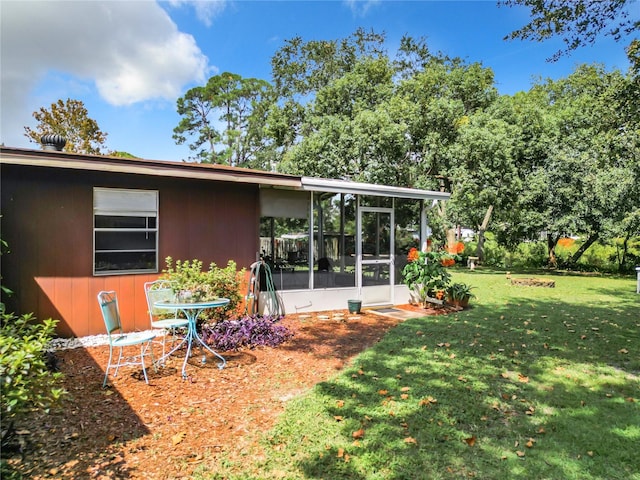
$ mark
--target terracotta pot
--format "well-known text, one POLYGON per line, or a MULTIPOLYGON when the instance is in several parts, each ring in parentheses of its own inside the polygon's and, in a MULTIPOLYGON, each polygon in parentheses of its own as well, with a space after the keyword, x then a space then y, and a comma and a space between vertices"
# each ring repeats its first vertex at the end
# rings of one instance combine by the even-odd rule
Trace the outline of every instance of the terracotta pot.
POLYGON ((465 296, 464 298, 460 299, 454 299, 450 297, 448 297, 447 302, 448 303, 454 306, 465 308, 469 305, 470 297, 471 296, 465 296))

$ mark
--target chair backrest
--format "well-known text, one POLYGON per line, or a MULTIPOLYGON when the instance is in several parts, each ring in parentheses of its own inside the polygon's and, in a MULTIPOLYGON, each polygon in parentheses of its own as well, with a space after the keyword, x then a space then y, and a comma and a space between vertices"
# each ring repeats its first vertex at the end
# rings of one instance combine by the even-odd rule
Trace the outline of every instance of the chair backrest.
POLYGON ((327 257, 323 257, 318 259, 318 271, 332 271, 332 269, 330 261, 327 257))
POLYGON ((166 309, 155 306, 156 302, 160 302, 165 301, 170 302, 175 300, 175 294, 172 282, 165 280, 157 280, 152 282, 148 282, 144 284, 145 293, 149 312, 151 320, 158 316, 170 314, 175 314, 175 311, 171 309, 166 309))
POLYGON ((97 296, 107 332, 110 337, 115 331, 122 332, 121 322, 120 317, 116 292, 114 291, 100 291, 97 296))

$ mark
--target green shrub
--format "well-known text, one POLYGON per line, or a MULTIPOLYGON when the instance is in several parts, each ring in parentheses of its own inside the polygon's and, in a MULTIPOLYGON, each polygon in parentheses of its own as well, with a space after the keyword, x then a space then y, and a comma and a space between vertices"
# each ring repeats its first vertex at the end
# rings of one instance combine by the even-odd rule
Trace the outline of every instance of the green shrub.
POLYGON ((17 316, 13 314, 2 314, 0 329, 0 360, 1 420, 3 433, 9 431, 11 425, 19 415, 33 408, 48 409, 61 399, 66 392, 58 386, 62 373, 51 372, 47 366, 46 348, 54 333, 57 320, 48 319, 40 323, 35 321, 32 314, 17 316))
POLYGON ((580 270, 588 271, 609 272, 613 272, 617 271, 617 266, 615 260, 616 254, 616 250, 614 246, 606 243, 596 242, 587 249, 574 267, 580 270))
MULTIPOLYGON (((571 258, 582 244, 585 239, 579 239, 574 242, 559 242, 556 246, 555 251, 559 267, 565 269, 584 271, 612 273, 616 272, 627 273, 635 273, 634 267, 640 264, 640 242, 636 237, 628 239, 626 252, 623 265, 623 239, 616 239, 596 242, 585 251, 576 264, 570 262, 571 258)), ((485 243, 485 257, 484 265, 510 269, 536 269, 548 267, 548 248, 545 240, 520 242, 515 248, 508 250, 494 242, 492 233, 486 233, 487 239, 485 243)), ((475 252, 476 243, 466 244, 465 255, 475 252)))
MULTIPOLYGON (((484 242, 483 246, 484 252, 484 258, 482 264, 486 266, 501 268, 509 267, 510 259, 506 248, 498 244, 495 235, 491 232, 485 232, 484 237, 484 242)), ((466 258, 469 256, 476 256, 478 241, 474 241, 465 244, 465 248, 463 254, 463 260, 466 265, 466 258)))
POLYGON ((215 263, 211 263, 207 271, 203 271, 203 262, 196 259, 189 261, 176 260, 174 265, 172 257, 167 257, 165 261, 167 266, 163 271, 162 278, 169 280, 175 284, 176 291, 190 291, 194 301, 212 300, 221 297, 231 300, 227 306, 207 311, 200 316, 206 320, 219 320, 226 317, 228 312, 233 312, 237 309, 242 298, 240 288, 244 275, 244 268, 238 272, 236 262, 229 261, 225 268, 217 267, 215 263))
POLYGON ((518 245, 512 257, 512 267, 523 268, 541 268, 547 264, 548 254, 546 243, 543 241, 530 241, 528 242, 523 242, 518 245))

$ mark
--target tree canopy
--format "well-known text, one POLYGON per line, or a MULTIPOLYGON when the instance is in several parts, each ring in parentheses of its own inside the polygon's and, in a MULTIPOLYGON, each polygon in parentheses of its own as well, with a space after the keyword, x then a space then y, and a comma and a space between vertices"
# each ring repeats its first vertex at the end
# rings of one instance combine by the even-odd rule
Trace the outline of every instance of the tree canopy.
POLYGON ((438 190, 444 188, 452 193, 449 203, 432 211, 431 226, 445 229, 461 224, 483 232, 490 226, 501 243, 509 244, 546 234, 551 264, 557 239, 567 235, 586 235, 585 248, 598 239, 637 234, 640 224, 639 203, 640 168, 638 112, 638 48, 627 49, 633 67, 626 73, 606 70, 600 65, 580 65, 566 79, 541 80, 528 91, 511 96, 497 94, 492 70, 480 64, 432 52, 424 39, 403 38, 392 56, 385 49, 385 35, 359 30, 342 40, 305 42, 300 36, 285 42, 272 59, 272 84, 227 73, 211 78, 206 86, 190 90, 177 104, 183 119, 175 131, 177 141, 186 141, 186 133, 196 138, 191 146, 200 160, 278 170, 287 173, 438 190))
POLYGON ((601 33, 611 36, 617 41, 621 40, 640 28, 640 19, 630 15, 628 7, 636 0, 501 0, 498 5, 513 6, 520 5, 528 7, 531 11, 531 19, 530 23, 506 36, 505 39, 532 39, 538 41, 543 41, 555 36, 561 36, 567 48, 555 53, 550 60, 556 60, 561 56, 583 46, 593 44, 601 33))
POLYGON ((25 126, 25 136, 32 142, 40 144, 43 134, 55 134, 63 136, 67 141, 63 151, 84 154, 103 154, 102 150, 106 148, 105 145, 107 134, 101 131, 96 121, 88 116, 88 112, 82 101, 70 99, 64 101, 60 99, 51 105, 50 109, 42 108, 32 114, 38 123, 35 129, 25 126))
POLYGON ((177 112, 183 117, 174 131, 174 138, 177 144, 182 144, 191 139, 189 148, 194 153, 192 159, 208 163, 217 163, 247 167, 260 167, 264 154, 265 144, 261 124, 265 114, 260 110, 265 104, 260 101, 269 94, 269 85, 267 81, 250 78, 243 78, 237 74, 225 72, 209 79, 205 86, 193 88, 177 100, 177 112))

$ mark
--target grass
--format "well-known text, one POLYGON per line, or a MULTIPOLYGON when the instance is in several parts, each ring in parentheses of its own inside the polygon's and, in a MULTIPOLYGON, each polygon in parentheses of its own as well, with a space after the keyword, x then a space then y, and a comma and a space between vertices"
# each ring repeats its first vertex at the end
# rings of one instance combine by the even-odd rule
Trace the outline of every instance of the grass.
POLYGON ((635 282, 628 279, 593 277, 555 276, 556 288, 514 287, 503 273, 478 271, 454 273, 454 280, 475 285, 472 307, 455 315, 418 318, 403 322, 331 380, 317 385, 308 395, 291 401, 276 427, 264 436, 261 451, 244 452, 245 458, 224 458, 202 467, 198 478, 221 479, 435 479, 471 478, 488 479, 640 479, 640 338, 640 295, 635 295, 635 282))

